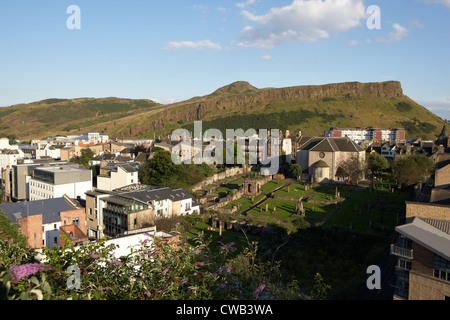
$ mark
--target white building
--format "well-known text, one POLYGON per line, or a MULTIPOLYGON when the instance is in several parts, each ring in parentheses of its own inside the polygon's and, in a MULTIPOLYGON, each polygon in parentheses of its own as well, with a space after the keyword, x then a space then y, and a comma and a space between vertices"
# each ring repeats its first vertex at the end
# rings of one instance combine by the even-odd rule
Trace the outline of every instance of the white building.
POLYGON ((73 135, 66 137, 69 139, 73 140, 77 142, 92 143, 98 144, 99 143, 105 143, 109 141, 109 136, 107 135, 96 132, 88 132, 78 135, 73 135))
POLYGON ((0 169, 5 169, 7 166, 12 167, 13 165, 17 165, 17 161, 18 159, 22 159, 24 158, 24 154, 22 150, 20 149, 18 145, 12 145, 12 147, 9 143, 9 139, 7 138, 1 138, 0 141, 0 169))
POLYGON ((87 228, 90 232, 89 236, 100 239, 105 235, 111 237, 115 237, 124 233, 150 226, 154 226, 160 218, 169 218, 173 216, 188 215, 195 213, 200 213, 200 207, 196 200, 188 193, 181 189, 173 190, 169 188, 153 188, 149 186, 141 185, 134 185, 112 191, 96 189, 86 193, 86 206, 87 228))
POLYGON ((93 189, 92 176, 92 170, 70 166, 60 166, 58 167, 37 167, 33 169, 33 174, 29 184, 29 200, 35 200, 48 199, 62 197, 66 195, 70 198, 78 198, 85 199, 85 192, 93 189))
POLYGON ((129 164, 111 164, 100 168, 101 174, 97 176, 97 188, 104 190, 110 191, 126 186, 134 184, 139 183, 138 174, 138 170, 136 167, 129 164))

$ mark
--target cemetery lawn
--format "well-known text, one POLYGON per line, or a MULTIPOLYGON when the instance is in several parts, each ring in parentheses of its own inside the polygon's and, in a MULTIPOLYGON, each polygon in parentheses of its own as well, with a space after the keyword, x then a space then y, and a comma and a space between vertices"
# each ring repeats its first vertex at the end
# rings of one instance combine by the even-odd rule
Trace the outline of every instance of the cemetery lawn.
POLYGON ((375 228, 380 228, 389 230, 393 230, 397 223, 397 217, 400 218, 405 209, 405 202, 410 199, 411 194, 409 191, 395 190, 392 192, 386 189, 376 190, 371 191, 370 188, 356 190, 323 226, 327 228, 336 227, 350 228, 363 233, 373 233, 375 228))

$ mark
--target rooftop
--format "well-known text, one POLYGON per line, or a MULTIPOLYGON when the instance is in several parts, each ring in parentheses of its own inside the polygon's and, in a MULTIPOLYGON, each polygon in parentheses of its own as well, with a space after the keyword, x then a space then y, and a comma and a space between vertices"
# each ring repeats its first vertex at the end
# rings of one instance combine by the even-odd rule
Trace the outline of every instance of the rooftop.
POLYGON ((446 221, 433 219, 427 219, 416 217, 412 222, 396 227, 395 231, 408 238, 447 260, 450 260, 450 238, 449 227, 450 221, 446 221))
POLYGON ((60 197, 62 198, 57 198, 40 200, 24 202, 1 204, 0 208, 8 217, 12 221, 16 224, 18 219, 39 214, 42 214, 43 224, 46 224, 61 221, 60 213, 66 211, 77 209, 74 203, 71 203, 66 197, 60 197))

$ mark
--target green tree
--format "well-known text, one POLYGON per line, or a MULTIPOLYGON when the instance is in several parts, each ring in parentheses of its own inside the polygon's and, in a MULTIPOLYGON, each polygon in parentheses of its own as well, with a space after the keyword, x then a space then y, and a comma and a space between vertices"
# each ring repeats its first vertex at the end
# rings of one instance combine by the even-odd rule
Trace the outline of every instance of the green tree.
POLYGON ((379 175, 382 171, 387 170, 390 166, 389 162, 386 159, 386 158, 381 155, 377 153, 372 153, 368 156, 367 161, 367 169, 371 171, 371 175, 370 173, 372 183, 373 181, 374 176, 379 175))
POLYGON ((397 182, 399 187, 404 186, 409 186, 425 182, 426 179, 430 176, 434 169, 434 164, 432 160, 425 155, 421 154, 415 154, 410 156, 396 160, 392 164, 392 169, 393 175, 397 182))
POLYGON ((301 166, 297 164, 292 164, 290 168, 289 173, 296 178, 300 177, 302 174, 303 170, 301 166))
POLYGON ((72 162, 77 163, 86 167, 88 167, 90 166, 89 162, 93 159, 94 155, 92 150, 88 148, 81 150, 81 156, 72 158, 69 160, 72 162))
POLYGON ((153 157, 153 158, 145 162, 142 170, 139 171, 139 178, 142 184, 153 185, 159 186, 163 185, 179 172, 177 165, 173 163, 170 152, 163 150, 158 150, 153 157))
POLYGON ((23 247, 27 247, 27 238, 21 232, 18 226, 18 225, 12 223, 12 222, 3 211, 0 210, 0 238, 8 238, 12 239, 23 247))

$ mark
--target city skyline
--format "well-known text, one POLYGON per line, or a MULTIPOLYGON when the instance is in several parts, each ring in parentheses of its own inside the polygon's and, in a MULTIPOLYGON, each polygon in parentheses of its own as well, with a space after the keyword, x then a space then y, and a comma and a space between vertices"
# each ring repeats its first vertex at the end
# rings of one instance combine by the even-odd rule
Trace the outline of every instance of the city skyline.
POLYGON ((236 81, 247 81, 257 88, 311 85, 354 81, 365 82, 400 81, 405 94, 440 117, 450 119, 449 62, 450 46, 446 40, 450 34, 450 0, 377 1, 373 0, 319 1, 288 0, 284 1, 241 0, 231 1, 174 1, 170 2, 112 1, 20 1, 0 4, 0 66, 2 73, 0 84, 0 107, 52 98, 113 97, 153 100, 162 103, 170 103, 208 94, 220 87, 236 81), (380 29, 370 29, 367 22, 372 16, 366 12, 371 5, 380 8, 380 29), (80 9, 80 28, 70 29, 68 25, 74 13, 67 11, 72 4, 80 9))

